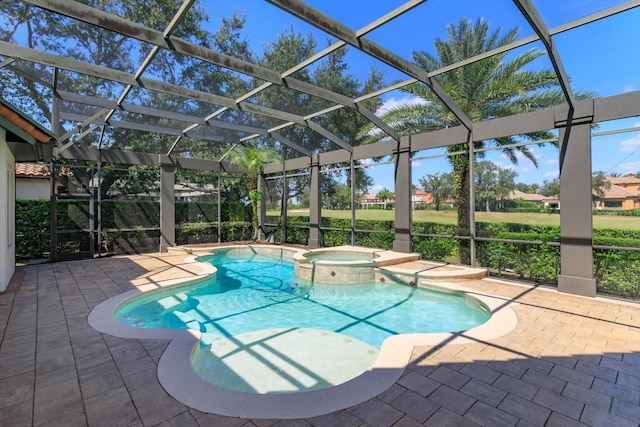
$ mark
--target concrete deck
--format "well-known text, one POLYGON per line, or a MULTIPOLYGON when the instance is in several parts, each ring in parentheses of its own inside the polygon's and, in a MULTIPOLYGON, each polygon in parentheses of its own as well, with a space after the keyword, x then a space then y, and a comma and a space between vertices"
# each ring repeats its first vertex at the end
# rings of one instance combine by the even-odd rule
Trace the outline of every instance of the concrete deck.
POLYGON ((201 273, 197 264, 186 263, 184 254, 167 253, 60 263, 19 268, 10 289, 0 296, 0 425, 65 425, 268 426, 272 425, 303 426, 535 425, 637 426, 640 422, 640 304, 569 296, 545 289, 514 285, 489 279, 464 281, 464 287, 504 298, 505 303, 511 302, 519 320, 515 330, 498 338, 455 343, 449 340, 414 348, 409 366, 391 388, 362 403, 327 415, 297 420, 252 420, 204 413, 179 403, 166 393, 157 379, 157 363, 168 344, 168 340, 118 338, 95 331, 87 324, 87 314, 101 301, 143 285, 153 285, 166 280, 192 277, 201 273))

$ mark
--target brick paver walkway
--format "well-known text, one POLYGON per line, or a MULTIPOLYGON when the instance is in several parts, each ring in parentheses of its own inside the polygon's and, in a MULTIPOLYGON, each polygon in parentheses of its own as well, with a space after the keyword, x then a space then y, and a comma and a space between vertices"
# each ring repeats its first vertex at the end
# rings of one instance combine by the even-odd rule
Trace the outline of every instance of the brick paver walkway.
POLYGON ((570 296, 551 291, 484 280, 466 282, 465 286, 518 302, 514 308, 519 320, 517 328, 502 338, 468 344, 446 344, 415 348, 410 366, 396 384, 382 394, 359 405, 326 415, 304 420, 252 420, 224 417, 192 410, 167 395, 156 378, 156 366, 167 341, 119 339, 93 330, 85 320, 93 306, 138 285, 197 274, 196 266, 183 263, 183 254, 153 254, 31 266, 19 269, 9 290, 0 297, 0 426, 50 425, 79 426, 153 425, 172 426, 449 426, 531 426, 638 426, 640 422, 640 305, 570 296))

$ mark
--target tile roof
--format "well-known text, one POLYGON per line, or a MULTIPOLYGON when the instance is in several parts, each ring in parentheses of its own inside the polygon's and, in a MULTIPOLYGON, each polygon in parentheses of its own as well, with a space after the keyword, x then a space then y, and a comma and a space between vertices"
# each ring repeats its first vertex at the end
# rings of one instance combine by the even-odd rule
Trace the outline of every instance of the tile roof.
POLYGON ((49 143, 54 139, 53 134, 31 119, 26 115, 15 107, 10 104, 4 99, 0 98, 0 116, 3 117, 11 123, 16 126, 41 143, 49 143))
POLYGON ((509 194, 508 198, 512 200, 517 199, 521 199, 527 201, 542 201, 546 199, 547 199, 547 197, 543 195, 535 193, 526 193, 516 189, 515 189, 509 194))
POLYGON ((639 197, 640 193, 631 189, 626 188, 615 185, 611 185, 610 189, 604 189, 604 199, 622 199, 632 197, 639 197))
POLYGON ((623 177, 606 177, 606 179, 614 185, 625 184, 639 184, 640 186, 640 178, 635 177, 632 173, 628 175, 623 177))
POLYGON ((50 173, 45 163, 15 163, 15 175, 18 177, 45 178, 50 178, 50 173))

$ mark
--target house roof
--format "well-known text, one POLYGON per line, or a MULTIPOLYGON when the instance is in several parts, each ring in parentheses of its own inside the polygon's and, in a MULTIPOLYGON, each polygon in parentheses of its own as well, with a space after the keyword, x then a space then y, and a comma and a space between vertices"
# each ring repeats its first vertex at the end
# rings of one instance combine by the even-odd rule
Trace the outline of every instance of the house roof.
POLYGON ((526 193, 515 189, 509 194, 508 198, 511 200, 517 199, 521 199, 527 201, 531 201, 540 202, 549 198, 540 194, 534 193, 526 193))
POLYGON ((433 202, 433 198, 431 194, 427 193, 424 193, 424 195, 416 195, 418 196, 414 198, 414 201, 418 202, 427 203, 431 203, 433 202))
POLYGON ((15 163, 15 173, 16 177, 41 178, 50 178, 50 171, 46 167, 45 163, 15 163))
POLYGON ((604 195, 603 199, 623 199, 635 197, 640 197, 640 192, 636 191, 616 185, 611 185, 610 189, 603 189, 604 195))
POLYGON ((10 131, 14 133, 22 139, 28 140, 30 136, 37 141, 43 143, 49 143, 54 139, 53 134, 35 122, 31 120, 28 116, 4 99, 0 98, 0 125, 10 131))
POLYGON ((610 176, 606 178, 610 183, 614 185, 625 184, 635 184, 640 185, 640 178, 635 177, 632 173, 628 175, 623 177, 612 177, 610 176))

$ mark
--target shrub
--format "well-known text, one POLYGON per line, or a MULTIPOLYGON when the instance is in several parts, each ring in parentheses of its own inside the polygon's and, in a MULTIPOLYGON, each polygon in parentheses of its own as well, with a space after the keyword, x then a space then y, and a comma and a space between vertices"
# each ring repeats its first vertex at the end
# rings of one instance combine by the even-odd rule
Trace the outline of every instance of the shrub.
POLYGON ((16 256, 17 260, 24 260, 45 258, 49 255, 51 242, 50 225, 50 204, 49 200, 16 200, 15 210, 16 256))

